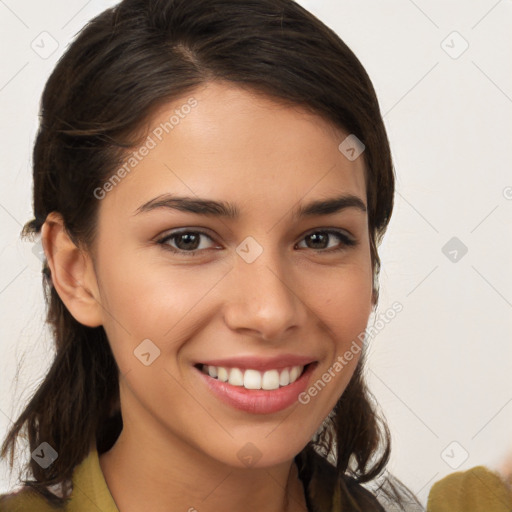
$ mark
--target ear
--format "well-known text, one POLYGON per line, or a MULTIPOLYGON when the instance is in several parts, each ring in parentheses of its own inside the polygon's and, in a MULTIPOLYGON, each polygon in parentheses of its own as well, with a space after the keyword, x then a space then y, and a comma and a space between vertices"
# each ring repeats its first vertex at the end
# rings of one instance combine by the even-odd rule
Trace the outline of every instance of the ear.
POLYGON ((42 243, 51 273, 51 281, 60 298, 73 317, 82 324, 91 327, 96 327, 102 324, 101 307, 99 294, 95 272, 90 255, 74 243, 67 232, 61 214, 51 211, 42 227, 41 236, 42 243))

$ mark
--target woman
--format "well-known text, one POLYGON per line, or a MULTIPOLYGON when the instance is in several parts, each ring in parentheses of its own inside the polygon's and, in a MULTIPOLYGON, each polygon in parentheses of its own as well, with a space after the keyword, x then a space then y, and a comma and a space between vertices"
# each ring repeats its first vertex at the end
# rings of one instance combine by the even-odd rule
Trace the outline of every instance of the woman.
POLYGON ((16 439, 26 427, 32 456, 24 489, 3 498, 3 510, 51 510, 51 504, 70 510, 155 510, 376 511, 392 505, 402 510, 421 510, 413 495, 390 477, 382 477, 391 450, 388 428, 378 417, 363 378, 364 340, 369 315, 378 302, 379 245, 393 209, 394 175, 387 137, 372 84, 360 62, 336 34, 292 0, 126 0, 91 21, 65 53, 48 81, 42 98, 41 123, 34 150, 34 219, 26 225, 25 234, 41 233, 47 261, 43 270, 57 352, 47 376, 10 431, 1 450, 13 458, 16 439))

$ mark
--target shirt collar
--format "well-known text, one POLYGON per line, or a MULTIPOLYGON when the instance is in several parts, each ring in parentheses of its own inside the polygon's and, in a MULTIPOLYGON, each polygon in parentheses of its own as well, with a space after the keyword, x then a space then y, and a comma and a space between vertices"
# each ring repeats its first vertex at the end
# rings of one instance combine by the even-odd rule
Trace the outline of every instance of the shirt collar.
POLYGON ((72 479, 73 485, 73 489, 72 498, 69 505, 69 512, 77 512, 85 510, 97 510, 103 512, 119 512, 117 507, 106 483, 99 461, 99 457, 96 446, 93 445, 87 457, 75 468, 72 479))

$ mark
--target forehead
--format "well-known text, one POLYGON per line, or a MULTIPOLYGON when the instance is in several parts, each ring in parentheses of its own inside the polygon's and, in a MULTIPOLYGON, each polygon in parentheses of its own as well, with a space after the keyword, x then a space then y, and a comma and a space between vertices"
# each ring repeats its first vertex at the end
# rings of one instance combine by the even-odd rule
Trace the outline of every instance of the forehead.
POLYGON ((176 100, 162 106, 154 113, 147 125, 146 139, 127 156, 123 178, 108 194, 104 206, 111 204, 128 212, 156 196, 167 193, 204 197, 236 203, 243 214, 257 213, 264 216, 279 215, 284 208, 288 210, 302 200, 306 201, 333 196, 341 193, 357 195, 366 203, 363 154, 354 160, 349 159, 338 148, 348 134, 324 119, 298 106, 285 105, 267 96, 223 82, 210 82, 176 100))

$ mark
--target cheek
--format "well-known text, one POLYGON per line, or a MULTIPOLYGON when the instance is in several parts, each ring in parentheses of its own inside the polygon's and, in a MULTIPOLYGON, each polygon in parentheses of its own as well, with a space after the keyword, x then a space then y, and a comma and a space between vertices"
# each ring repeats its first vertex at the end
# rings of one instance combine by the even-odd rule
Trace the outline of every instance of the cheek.
POLYGON ((313 307, 319 323, 319 328, 323 328, 326 337, 330 342, 323 364, 311 385, 300 401, 304 404, 309 403, 316 409, 319 417, 324 417, 330 412, 348 385, 361 356, 365 332, 372 307, 372 277, 370 265, 349 265, 330 275, 329 279, 316 279, 316 288, 310 283, 307 287, 313 291, 308 294, 309 299, 308 303, 313 307))
POLYGON ((353 264, 343 267, 338 272, 330 270, 323 277, 318 275, 312 277, 311 282, 306 282, 308 303, 314 310, 319 320, 328 331, 330 338, 334 340, 341 351, 346 344, 357 338, 360 333, 365 330, 372 307, 372 277, 370 265, 353 264))
POLYGON ((101 270, 101 299, 104 315, 104 327, 121 373, 125 373, 140 364, 134 357, 134 353, 142 342, 149 339, 156 347, 155 352, 176 352, 198 326, 198 313, 202 312, 202 321, 208 321, 208 311, 204 311, 205 297, 208 291, 214 288, 219 279, 218 272, 200 272, 196 269, 181 266, 174 267, 163 265, 161 259, 147 260, 143 263, 134 258, 111 257, 101 270))

